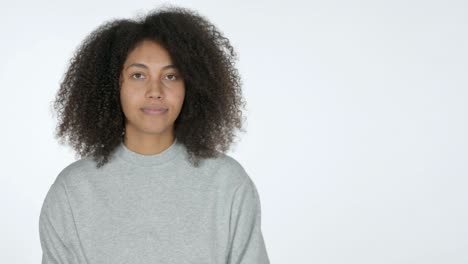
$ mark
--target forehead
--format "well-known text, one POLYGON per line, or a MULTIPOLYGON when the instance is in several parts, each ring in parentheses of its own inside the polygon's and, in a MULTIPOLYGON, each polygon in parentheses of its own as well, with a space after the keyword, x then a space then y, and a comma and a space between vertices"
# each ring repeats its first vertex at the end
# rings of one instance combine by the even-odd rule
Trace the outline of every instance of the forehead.
POLYGON ((170 55, 166 49, 161 45, 155 41, 147 40, 143 40, 137 44, 133 50, 128 53, 125 63, 126 66, 133 63, 156 64, 166 64, 172 62, 170 55))

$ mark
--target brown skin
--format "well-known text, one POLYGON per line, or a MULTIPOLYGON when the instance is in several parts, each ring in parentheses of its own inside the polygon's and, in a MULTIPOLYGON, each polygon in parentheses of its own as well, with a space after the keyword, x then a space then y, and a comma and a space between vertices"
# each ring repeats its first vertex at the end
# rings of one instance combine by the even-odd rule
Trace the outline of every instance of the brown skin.
POLYGON ((149 40, 143 40, 128 54, 122 70, 120 78, 121 82, 120 99, 123 112, 125 116, 125 128, 124 143, 127 148, 139 154, 148 155, 158 154, 165 150, 173 144, 175 137, 174 123, 179 115, 184 101, 185 91, 185 84, 176 67, 164 67, 174 64, 167 50, 156 42, 149 40), (145 113, 142 109, 149 106, 159 106, 169 109, 161 114, 153 115, 145 113), (136 63, 146 65, 146 67, 142 66, 129 66, 136 63))

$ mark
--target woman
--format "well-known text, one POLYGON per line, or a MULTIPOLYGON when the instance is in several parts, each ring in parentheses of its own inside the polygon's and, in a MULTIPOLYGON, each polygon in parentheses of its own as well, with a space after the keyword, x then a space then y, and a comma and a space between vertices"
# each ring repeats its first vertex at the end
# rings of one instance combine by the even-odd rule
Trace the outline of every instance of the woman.
POLYGON ((107 22, 91 33, 75 53, 61 85, 54 106, 58 113, 57 138, 66 138, 82 158, 70 164, 59 173, 44 200, 39 219, 40 238, 43 254, 41 263, 269 263, 261 228, 261 210, 259 196, 255 185, 244 169, 235 159, 224 153, 233 141, 235 129, 242 129, 242 107, 246 106, 241 94, 240 78, 234 66, 236 55, 229 42, 214 25, 194 11, 178 7, 164 7, 136 20, 123 19, 107 22))

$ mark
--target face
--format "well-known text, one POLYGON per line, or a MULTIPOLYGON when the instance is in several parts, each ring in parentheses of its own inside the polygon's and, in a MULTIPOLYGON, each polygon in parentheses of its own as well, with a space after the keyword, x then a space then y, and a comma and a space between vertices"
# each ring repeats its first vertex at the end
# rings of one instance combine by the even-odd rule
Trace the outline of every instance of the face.
POLYGON ((174 123, 180 112, 183 104, 185 93, 185 87, 184 82, 177 69, 173 64, 169 54, 162 46, 153 41, 145 40, 138 44, 134 50, 129 53, 123 67, 120 78, 121 83, 120 92, 120 97, 122 108, 126 118, 125 132, 127 137, 139 137, 143 138, 147 136, 154 138, 164 137, 165 139, 174 137, 174 123))

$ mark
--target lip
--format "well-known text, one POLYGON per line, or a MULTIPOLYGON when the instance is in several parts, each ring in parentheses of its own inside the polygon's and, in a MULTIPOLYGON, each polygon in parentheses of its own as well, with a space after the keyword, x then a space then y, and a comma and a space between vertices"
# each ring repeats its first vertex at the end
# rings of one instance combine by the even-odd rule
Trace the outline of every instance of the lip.
POLYGON ((145 107, 141 109, 144 113, 153 115, 157 115, 162 114, 166 112, 167 112, 167 108, 155 106, 150 106, 152 107, 145 107))

